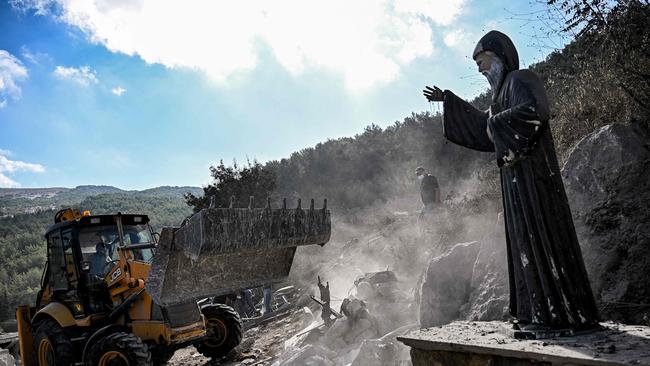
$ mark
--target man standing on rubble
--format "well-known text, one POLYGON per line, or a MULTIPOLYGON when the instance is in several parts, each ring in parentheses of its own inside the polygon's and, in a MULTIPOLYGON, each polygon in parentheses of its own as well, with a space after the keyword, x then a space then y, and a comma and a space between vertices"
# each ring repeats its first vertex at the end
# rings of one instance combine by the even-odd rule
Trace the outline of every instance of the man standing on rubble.
POLYGON ((421 197, 423 205, 421 215, 433 211, 434 207, 440 203, 440 192, 438 183, 436 178, 432 175, 427 173, 423 167, 418 166, 415 171, 417 178, 421 181, 420 190, 421 197))

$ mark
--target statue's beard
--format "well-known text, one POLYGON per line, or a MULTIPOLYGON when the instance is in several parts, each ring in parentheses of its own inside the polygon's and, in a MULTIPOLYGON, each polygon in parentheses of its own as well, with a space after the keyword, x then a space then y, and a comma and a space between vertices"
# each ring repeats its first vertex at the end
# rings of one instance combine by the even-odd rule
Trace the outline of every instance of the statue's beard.
POLYGON ((498 86, 499 88, 499 83, 501 82, 504 75, 504 67, 502 61, 498 57, 494 57, 490 65, 490 69, 483 72, 483 75, 487 78, 491 88, 493 96, 497 91, 498 86))

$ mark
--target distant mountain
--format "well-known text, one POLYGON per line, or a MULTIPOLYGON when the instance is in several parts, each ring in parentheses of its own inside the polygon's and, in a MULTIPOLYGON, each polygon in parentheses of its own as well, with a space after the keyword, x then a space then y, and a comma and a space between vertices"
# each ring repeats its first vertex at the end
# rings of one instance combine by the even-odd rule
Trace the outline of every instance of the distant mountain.
POLYGON ((202 189, 198 187, 185 186, 181 187, 175 186, 164 186, 147 189, 141 191, 133 190, 123 190, 114 186, 98 185, 83 185, 73 188, 64 188, 60 187, 44 188, 0 188, 0 217, 24 213, 33 213, 44 210, 56 209, 66 206, 76 206, 88 198, 103 195, 119 194, 124 195, 119 198, 121 200, 130 195, 135 195, 151 197, 182 198, 184 194, 190 192, 196 195, 202 194, 202 189))
POLYGON ((61 192, 67 191, 71 189, 68 188, 55 187, 51 188, 0 188, 0 197, 14 197, 31 198, 35 198, 43 196, 53 196, 61 192))
POLYGON ((72 189, 62 192, 63 195, 68 195, 72 197, 81 196, 89 196, 101 194, 106 193, 113 193, 124 192, 124 190, 112 186, 100 185, 81 185, 72 189))
POLYGON ((138 192, 145 195, 160 196, 175 196, 179 195, 181 196, 187 193, 191 193, 195 195, 202 195, 203 191, 201 187, 183 186, 162 186, 148 189, 146 189, 138 192))

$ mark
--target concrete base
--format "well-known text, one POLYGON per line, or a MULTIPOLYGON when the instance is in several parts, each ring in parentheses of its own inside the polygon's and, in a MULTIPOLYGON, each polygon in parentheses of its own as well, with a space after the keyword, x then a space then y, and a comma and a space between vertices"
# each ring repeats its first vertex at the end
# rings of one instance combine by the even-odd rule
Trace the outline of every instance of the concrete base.
POLYGON ((502 328, 508 324, 501 322, 455 322, 444 326, 415 331, 396 339, 411 347, 411 357, 414 366, 434 365, 439 366, 522 366, 526 365, 601 366, 650 365, 650 327, 603 323, 603 330, 566 337, 551 338, 542 340, 515 339, 502 333, 502 328))
POLYGON ((531 331, 517 329, 513 329, 512 324, 507 324, 507 323, 499 328, 499 332, 511 338, 518 339, 526 339, 530 340, 541 339, 547 339, 561 337, 567 337, 575 335, 574 331, 570 329, 541 330, 531 331))

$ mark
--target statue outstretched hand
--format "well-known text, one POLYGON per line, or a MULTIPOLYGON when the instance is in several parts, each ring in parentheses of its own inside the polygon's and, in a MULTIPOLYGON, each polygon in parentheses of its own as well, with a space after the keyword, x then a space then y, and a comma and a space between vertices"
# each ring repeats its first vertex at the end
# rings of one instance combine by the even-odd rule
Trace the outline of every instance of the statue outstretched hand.
POLYGON ((429 102, 439 102, 444 100, 444 95, 442 90, 436 86, 432 86, 434 87, 432 88, 428 86, 425 86, 425 88, 423 91, 424 96, 426 97, 429 102))

